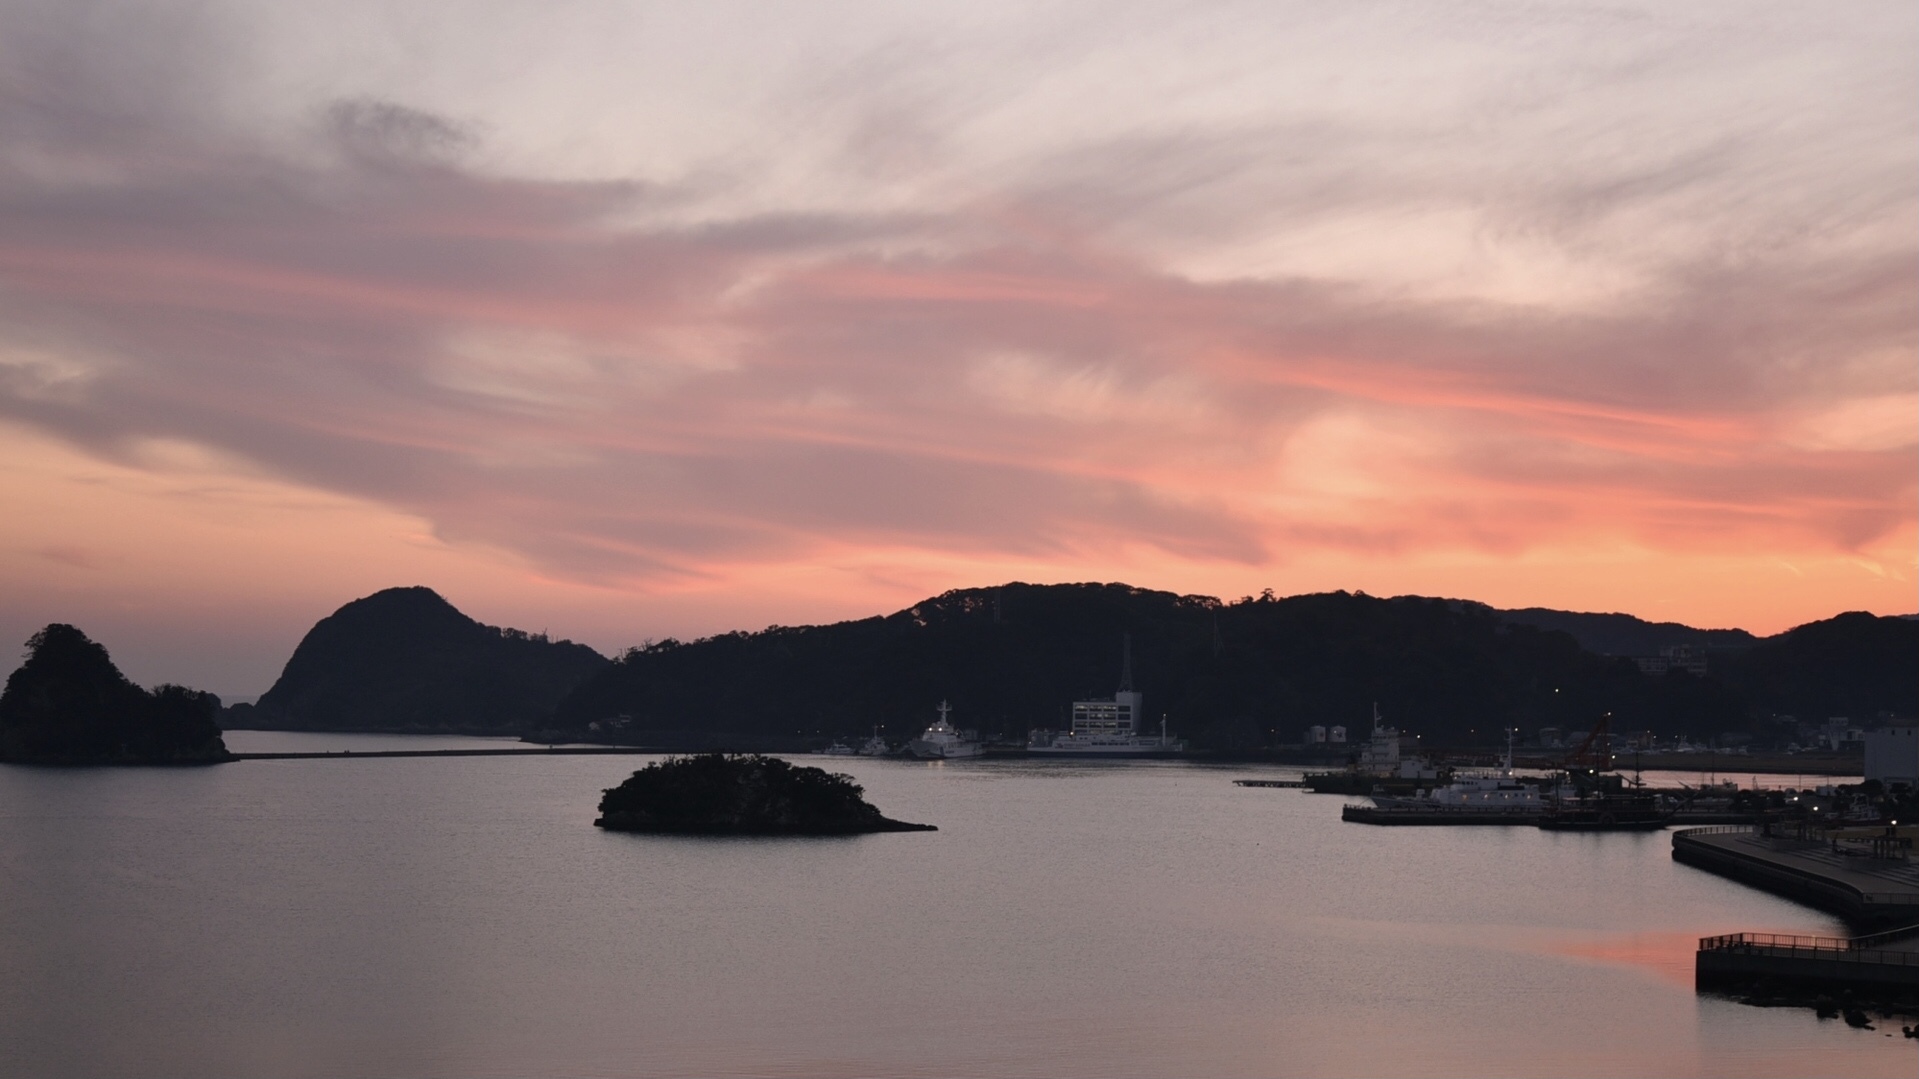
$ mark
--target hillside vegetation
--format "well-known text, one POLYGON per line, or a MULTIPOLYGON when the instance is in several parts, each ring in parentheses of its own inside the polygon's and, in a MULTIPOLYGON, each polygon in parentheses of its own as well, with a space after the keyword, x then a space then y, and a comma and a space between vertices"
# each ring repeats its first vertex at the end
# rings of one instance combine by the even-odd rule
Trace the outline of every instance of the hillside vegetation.
POLYGON ((1854 714, 1918 710, 1919 623, 1851 614, 1754 645, 1749 660, 1720 655, 1725 676, 1644 675, 1630 659, 1588 651, 1570 634, 1511 621, 1489 607, 1421 597, 1377 598, 1343 592, 1229 602, 1111 584, 1013 585, 950 592, 891 615, 816 627, 774 627, 685 643, 669 640, 632 650, 582 684, 559 705, 554 723, 566 732, 617 716, 634 738, 698 730, 765 736, 854 735, 880 724, 897 740, 925 725, 940 699, 951 700, 956 725, 1018 737, 1030 728, 1064 726, 1071 700, 1111 693, 1119 678, 1122 638, 1130 634, 1137 685, 1147 696, 1147 710, 1202 746, 1231 749, 1298 740, 1307 725, 1342 723, 1363 733, 1376 701, 1385 718, 1438 744, 1491 743, 1502 727, 1584 729, 1609 712, 1615 728, 1700 735, 1747 729, 1774 710, 1819 714, 1824 701, 1844 700, 1854 714), (1849 655, 1842 678, 1809 672, 1849 655))

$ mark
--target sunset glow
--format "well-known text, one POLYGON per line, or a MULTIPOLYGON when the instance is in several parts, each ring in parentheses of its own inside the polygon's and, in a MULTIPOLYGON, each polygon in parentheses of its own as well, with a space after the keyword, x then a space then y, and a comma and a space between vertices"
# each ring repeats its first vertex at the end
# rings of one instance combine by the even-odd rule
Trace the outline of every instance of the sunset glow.
POLYGON ((18 641, 49 620, 83 625, 138 679, 257 694, 313 619, 383 586, 425 583, 476 617, 617 648, 653 638, 879 614, 941 590, 1010 581, 1116 580, 1188 593, 1408 592, 1774 631, 1841 611, 1912 612, 1919 541, 1919 17, 1909 5, 1603 9, 1474 7, 889 5, 473 8, 347 4, 294 11, 219 4, 179 11, 75 5, 5 7, 0 26, 0 639, 18 641))

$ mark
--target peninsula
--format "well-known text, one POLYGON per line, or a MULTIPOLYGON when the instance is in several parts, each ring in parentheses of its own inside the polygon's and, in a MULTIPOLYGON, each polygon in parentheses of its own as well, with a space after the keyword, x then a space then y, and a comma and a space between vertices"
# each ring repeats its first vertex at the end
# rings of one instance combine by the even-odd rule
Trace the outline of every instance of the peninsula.
POLYGON ((654 762, 604 793, 596 826, 617 831, 705 835, 846 835, 885 832, 937 830, 934 826, 891 820, 864 799, 864 789, 847 776, 760 755, 712 753, 654 762))

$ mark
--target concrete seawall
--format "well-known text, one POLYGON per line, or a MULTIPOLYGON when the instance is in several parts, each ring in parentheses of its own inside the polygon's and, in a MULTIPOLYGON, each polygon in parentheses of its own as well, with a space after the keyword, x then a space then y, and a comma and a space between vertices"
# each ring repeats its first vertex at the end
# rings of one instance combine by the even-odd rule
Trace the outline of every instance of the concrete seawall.
POLYGON ((1763 836, 1751 826, 1724 826, 1688 829, 1674 833, 1672 852, 1674 860, 1837 914, 1860 928, 1883 929, 1919 923, 1919 871, 1905 860, 1850 857, 1834 853, 1825 843, 1763 836))
POLYGON ((1731 938, 1705 938, 1696 954, 1696 986, 1706 989, 1740 987, 1761 980, 1800 987, 1908 991, 1919 988, 1919 953, 1888 949, 1850 948, 1844 940, 1832 940, 1825 946, 1783 946, 1767 942, 1761 934, 1741 934, 1731 938))

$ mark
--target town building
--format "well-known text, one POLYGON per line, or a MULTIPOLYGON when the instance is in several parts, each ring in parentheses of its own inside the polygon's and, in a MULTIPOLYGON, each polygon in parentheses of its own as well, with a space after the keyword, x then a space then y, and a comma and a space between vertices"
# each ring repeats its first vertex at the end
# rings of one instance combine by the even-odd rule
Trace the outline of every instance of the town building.
POLYGON ((1869 780, 1878 780, 1889 785, 1895 783, 1919 785, 1919 725, 1909 723, 1886 726, 1863 733, 1864 751, 1864 777, 1869 780))
POLYGON ((1662 647, 1658 656, 1632 657, 1642 672, 1651 675, 1662 675, 1671 670, 1685 670, 1696 676, 1704 676, 1709 668, 1705 649, 1699 646, 1683 644, 1662 647))

